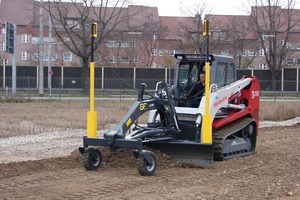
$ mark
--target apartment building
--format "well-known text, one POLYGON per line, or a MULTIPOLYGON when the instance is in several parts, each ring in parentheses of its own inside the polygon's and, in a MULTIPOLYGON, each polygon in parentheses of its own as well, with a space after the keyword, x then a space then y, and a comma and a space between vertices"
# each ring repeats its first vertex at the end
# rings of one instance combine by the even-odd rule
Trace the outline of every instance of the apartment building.
MULTIPOLYGON (((173 53, 182 53, 188 51, 182 47, 186 48, 189 41, 177 30, 183 27, 192 26, 194 17, 161 17, 159 16, 157 7, 135 6, 130 6, 121 8, 124 16, 129 16, 119 24, 102 40, 100 45, 95 52, 95 60, 96 66, 129 67, 165 67, 165 63, 174 64, 173 53)), ((3 64, 7 65, 11 65, 12 55, 5 52, 5 31, 4 22, 6 21, 17 25, 17 35, 16 42, 17 46, 16 53, 16 58, 17 66, 34 66, 38 65, 39 57, 39 44, 40 38, 39 27, 39 5, 32 0, 2 0, 0 4, 0 26, 1 30, 0 39, 1 48, 0 55, 3 64)), ((78 67, 82 66, 81 59, 64 44, 58 37, 57 33, 52 32, 52 37, 49 37, 49 32, 52 25, 49 24, 50 17, 48 13, 44 11, 43 24, 44 30, 43 39, 44 43, 43 54, 43 59, 46 65, 50 58, 52 66, 67 66, 78 67), (51 44, 51 53, 49 50, 49 44, 51 44)), ((76 25, 76 20, 81 17, 76 15, 76 8, 84 6, 78 3, 75 7, 74 3, 62 2, 62 6, 69 8, 70 16, 68 23, 72 25, 76 25)), ((85 41, 90 41, 88 33, 85 41)), ((66 34, 65 40, 70 39, 66 34)))
POLYGON ((210 20, 212 28, 212 52, 234 56, 238 66, 241 68, 262 69, 269 69, 266 58, 275 62, 281 61, 283 68, 300 68, 300 9, 283 9, 277 6, 267 7, 268 6, 258 7, 252 6, 249 15, 245 15, 241 16, 237 15, 206 15, 206 18, 210 20))
MULTIPOLYGON (((171 17, 159 16, 157 7, 137 6, 130 5, 127 7, 119 8, 118 12, 122 13, 123 19, 104 37, 99 46, 95 51, 95 66, 122 67, 147 67, 160 68, 174 65, 175 61, 173 57, 174 53, 196 53, 203 52, 204 48, 202 34, 202 25, 198 17, 171 17)), ((286 31, 283 26, 278 28, 277 33, 258 32, 252 16, 256 11, 264 12, 254 7, 248 15, 239 16, 233 15, 206 15, 205 17, 211 21, 211 52, 214 53, 234 56, 240 68, 268 69, 265 55, 269 52, 268 45, 261 46, 263 42, 271 43, 276 33, 277 45, 284 45, 288 50, 283 60, 284 67, 300 67, 300 25, 297 21, 300 16, 300 10, 295 10, 291 21, 294 25, 289 31, 288 40, 286 40, 286 31)), ((39 5, 33 0, 0 0, 0 53, 1 65, 11 65, 12 55, 5 52, 5 31, 4 22, 6 21, 17 25, 16 52, 16 60, 17 66, 38 66, 39 57, 40 25, 39 27, 40 11, 39 5)), ((46 66, 50 58, 51 66, 78 67, 83 66, 82 59, 65 45, 72 40, 71 36, 62 31, 60 36, 53 31, 49 35, 52 26, 59 26, 45 10, 43 19, 44 29, 43 39, 44 43, 43 58, 46 66)), ((77 7, 83 10, 83 4, 79 3, 61 2, 60 7, 68 8, 68 26, 80 29, 78 21, 81 17, 77 11, 77 7)), ((97 21, 96 15, 90 15, 90 21, 97 21)), ((288 11, 284 9, 277 8, 280 14, 288 11)), ((101 28, 103 24, 98 24, 99 34, 101 36, 101 28)), ((86 34, 86 41, 89 41, 90 34, 86 34)), ((288 21, 282 17, 278 21, 288 21)), ((107 12, 114 12, 108 8, 107 12)), ((89 46, 88 42, 84 46, 89 46)))

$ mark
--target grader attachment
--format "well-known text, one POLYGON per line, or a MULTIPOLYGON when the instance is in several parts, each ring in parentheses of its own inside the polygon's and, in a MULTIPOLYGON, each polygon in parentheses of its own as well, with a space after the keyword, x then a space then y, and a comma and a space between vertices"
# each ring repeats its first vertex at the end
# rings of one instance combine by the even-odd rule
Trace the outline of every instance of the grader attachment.
POLYGON ((101 163, 102 156, 100 150, 95 150, 90 146, 105 146, 110 147, 111 151, 118 151, 125 148, 134 148, 133 154, 138 160, 138 170, 141 175, 151 175, 154 173, 157 166, 157 160, 156 155, 152 152, 144 149, 144 146, 159 150, 171 156, 171 158, 181 163, 194 165, 204 167, 208 167, 212 165, 213 161, 213 148, 212 144, 201 144, 197 137, 199 134, 199 130, 198 125, 186 125, 178 122, 174 104, 170 95, 170 87, 166 84, 160 82, 157 85, 156 95, 148 99, 143 99, 144 93, 145 85, 142 85, 137 101, 134 103, 129 111, 117 126, 103 134, 103 138, 92 138, 85 136, 83 138, 83 147, 80 147, 80 152, 85 156, 85 169, 98 169, 101 163), (149 111, 154 112, 157 119, 150 122, 145 126, 139 125, 136 122, 139 117, 149 111), (181 127, 186 131, 191 131, 191 133, 185 133, 179 128, 181 127), (131 128, 134 124, 135 128, 131 128), (193 140, 188 139, 193 138, 193 140))

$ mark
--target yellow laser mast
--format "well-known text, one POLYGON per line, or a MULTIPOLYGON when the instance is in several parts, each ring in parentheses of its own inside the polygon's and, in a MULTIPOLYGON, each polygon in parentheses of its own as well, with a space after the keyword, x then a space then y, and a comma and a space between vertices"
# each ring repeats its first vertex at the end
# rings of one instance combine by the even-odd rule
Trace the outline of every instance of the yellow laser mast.
POLYGON ((91 53, 90 72, 90 110, 87 114, 87 137, 89 137, 93 138, 97 137, 97 112, 95 111, 94 88, 94 79, 95 75, 94 68, 94 40, 97 36, 97 23, 93 22, 91 26, 91 53))
POLYGON ((202 131, 202 135, 201 142, 205 144, 212 144, 212 117, 210 113, 210 71, 209 52, 209 37, 210 33, 209 28, 209 22, 208 20, 204 20, 203 27, 204 27, 203 32, 203 36, 205 36, 206 40, 206 53, 205 72, 205 112, 203 116, 202 131))

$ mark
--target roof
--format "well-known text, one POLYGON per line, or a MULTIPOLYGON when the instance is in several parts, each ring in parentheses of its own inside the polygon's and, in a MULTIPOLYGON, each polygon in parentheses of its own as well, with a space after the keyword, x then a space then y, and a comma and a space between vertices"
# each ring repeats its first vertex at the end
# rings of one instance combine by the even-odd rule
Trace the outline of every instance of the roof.
POLYGON ((127 9, 128 11, 128 27, 136 29, 141 30, 145 28, 144 26, 145 26, 150 23, 158 25, 159 22, 158 11, 157 7, 153 7, 134 5, 129 5, 127 9))
MULTIPOLYGON (((37 1, 31 0, 0 0, 0 20, 4 22, 7 21, 19 25, 27 25, 31 23, 35 26, 39 25, 40 8, 37 1)), ((108 16, 118 16, 122 21, 118 25, 117 29, 125 30, 129 27, 140 27, 146 24, 150 20, 153 22, 159 23, 158 11, 157 7, 139 6, 134 5, 130 5, 127 7, 109 7, 105 8, 105 13, 102 9, 102 13, 104 13, 108 16)), ((58 9, 64 14, 66 13, 69 18, 77 18, 81 16, 80 12, 84 13, 83 12, 85 8, 82 2, 78 3, 70 2, 49 2, 51 3, 44 2, 43 6, 47 9, 52 9, 51 13, 55 16, 59 16, 58 9)), ((100 8, 95 5, 94 9, 100 9, 93 12, 89 12, 89 19, 96 19, 100 17, 95 15, 101 13, 100 8)), ((48 21, 48 16, 47 11, 44 11, 44 21, 48 21)))
POLYGON ((23 1, 17 0, 1 0, 0 3, 0 19, 2 22, 7 21, 14 24, 21 25, 26 25, 31 22, 32 19, 35 12, 33 12, 34 10, 34 0, 21 0, 23 1))
POLYGON ((186 31, 187 30, 189 31, 194 30, 195 26, 195 18, 193 17, 175 17, 161 16, 159 17, 160 21, 160 26, 162 27, 166 27, 165 39, 182 39, 182 32, 186 31))

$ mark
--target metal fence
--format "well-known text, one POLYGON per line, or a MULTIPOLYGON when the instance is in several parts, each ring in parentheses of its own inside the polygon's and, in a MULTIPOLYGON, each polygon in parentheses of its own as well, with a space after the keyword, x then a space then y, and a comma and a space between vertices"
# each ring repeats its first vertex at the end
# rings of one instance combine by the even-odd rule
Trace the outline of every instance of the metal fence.
MULTIPOLYGON (((156 82, 163 81, 168 83, 172 82, 174 69, 170 68, 108 68, 103 67, 95 69, 95 89, 110 90, 108 89, 118 90, 139 88, 140 83, 147 83, 147 89, 155 89, 156 82)), ((52 67, 53 73, 51 77, 51 88, 56 89, 82 89, 82 80, 81 76, 82 72, 82 68, 72 67, 67 67, 63 68, 59 67, 52 67)), ((299 93, 300 84, 299 80, 300 74, 299 68, 294 68, 290 69, 284 69, 280 71, 276 81, 276 91, 278 92, 287 91, 299 93)), ((38 86, 38 75, 36 67, 18 67, 16 84, 17 90, 25 90, 36 89, 38 86)), ((272 76, 270 70, 237 70, 237 77, 238 79, 245 75, 257 77, 260 83, 262 91, 272 91, 272 76)), ((1 90, 10 89, 12 85, 11 70, 11 66, 6 66, 5 71, 1 65, 0 68, 0 86, 1 90)), ((47 67, 44 70, 44 88, 48 89, 48 80, 47 67)))

